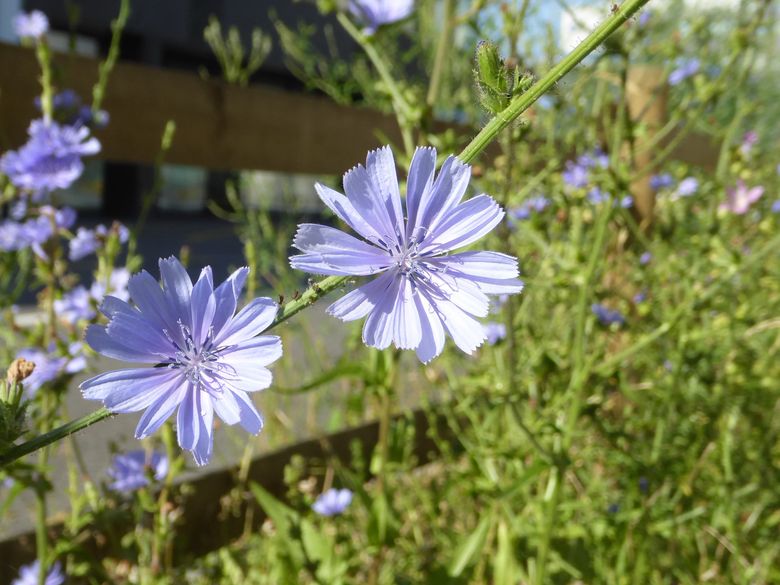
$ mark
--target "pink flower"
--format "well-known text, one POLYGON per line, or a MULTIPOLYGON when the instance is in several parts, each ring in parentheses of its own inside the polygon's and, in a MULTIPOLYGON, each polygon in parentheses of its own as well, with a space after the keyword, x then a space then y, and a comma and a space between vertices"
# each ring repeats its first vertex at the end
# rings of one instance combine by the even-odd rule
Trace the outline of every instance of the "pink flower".
POLYGON ((719 206, 719 210, 725 211, 740 215, 744 214, 749 210, 750 206, 763 196, 764 192, 764 187, 759 185, 749 189, 742 180, 738 180, 736 186, 727 190, 727 200, 719 206))

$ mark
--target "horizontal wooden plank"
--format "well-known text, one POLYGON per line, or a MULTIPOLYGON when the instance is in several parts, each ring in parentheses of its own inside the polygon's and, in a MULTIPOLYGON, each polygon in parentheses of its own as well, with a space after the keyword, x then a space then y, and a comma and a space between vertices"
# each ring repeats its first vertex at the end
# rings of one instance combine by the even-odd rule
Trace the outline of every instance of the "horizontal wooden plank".
MULTIPOLYGON (((244 516, 223 514, 222 502, 236 486, 235 469, 223 469, 194 479, 188 483, 190 490, 181 496, 180 509, 181 517, 176 527, 176 548, 180 556, 174 558, 174 563, 179 564, 194 556, 199 556, 226 545, 240 535, 244 527, 244 516)), ((318 438, 307 440, 259 457, 251 462, 247 480, 258 483, 279 499, 285 499, 287 487, 284 482, 284 470, 294 456, 303 456, 308 466, 336 459, 344 466, 351 466, 354 446, 359 445, 359 451, 369 458, 378 440, 378 422, 369 422, 363 425, 318 438)), ((439 447, 433 436, 448 443, 456 453, 461 449, 454 431, 449 425, 443 413, 417 409, 394 417, 392 424, 397 426, 403 420, 415 429, 413 451, 417 464, 424 465, 439 456, 439 447)), ((0 583, 10 582, 20 566, 35 559, 35 536, 32 532, 0 543, 0 558, 9 562, 0 562, 0 583)), ((120 542, 105 540, 112 535, 94 535, 92 539, 82 544, 101 559, 122 549, 120 542)), ((247 505, 252 509, 253 527, 258 528, 266 516, 251 498, 247 505)), ((113 535, 120 534, 132 529, 132 525, 114 525, 113 535)), ((50 528, 53 534, 61 533, 63 527, 59 524, 50 528)), ((134 521, 129 518, 122 519, 117 516, 113 522, 134 521)))
MULTIPOLYGON (((153 163, 158 152, 162 131, 168 119, 177 123, 176 136, 167 162, 224 170, 257 169, 294 173, 342 173, 364 157, 366 151, 379 145, 378 132, 399 140, 395 122, 391 117, 366 108, 339 106, 326 98, 257 86, 241 88, 211 80, 206 81, 194 74, 129 63, 118 63, 110 81, 103 106, 111 115, 110 125, 96 134, 103 144, 102 158, 122 162, 153 163)), ((0 43, 0 143, 4 149, 24 143, 28 122, 37 115, 32 101, 39 92, 39 72, 33 50, 0 43)), ((86 99, 97 76, 98 61, 80 56, 56 55, 56 78, 61 88, 71 87, 86 99)))

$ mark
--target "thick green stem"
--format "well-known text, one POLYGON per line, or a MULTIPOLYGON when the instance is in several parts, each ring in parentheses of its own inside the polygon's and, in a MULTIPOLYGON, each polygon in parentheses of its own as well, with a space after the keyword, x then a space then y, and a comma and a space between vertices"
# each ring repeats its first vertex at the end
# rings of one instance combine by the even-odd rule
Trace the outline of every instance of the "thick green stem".
POLYGON ((650 0, 628 0, 587 37, 570 53, 526 92, 512 100, 508 107, 491 119, 488 123, 466 147, 459 157, 462 161, 468 163, 474 160, 499 133, 516 119, 564 76, 596 49, 614 32, 650 0))

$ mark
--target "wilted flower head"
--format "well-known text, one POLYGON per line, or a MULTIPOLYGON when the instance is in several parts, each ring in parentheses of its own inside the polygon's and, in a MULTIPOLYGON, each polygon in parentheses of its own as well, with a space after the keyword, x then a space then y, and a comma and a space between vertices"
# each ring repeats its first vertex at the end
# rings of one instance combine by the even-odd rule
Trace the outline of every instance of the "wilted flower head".
POLYGON ((505 324, 496 322, 489 322, 484 325, 488 345, 495 345, 497 342, 506 338, 506 328, 505 324))
POLYGON ((653 175, 650 179, 650 184, 651 188, 655 191, 665 188, 670 187, 674 184, 674 180, 672 176, 667 173, 653 175))
POLYGON ((29 127, 29 141, 18 150, 7 152, 0 160, 0 171, 4 172, 17 188, 37 193, 69 188, 81 175, 84 167, 81 157, 96 154, 100 149, 100 144, 96 138, 90 136, 89 129, 83 126, 75 126, 61 125, 53 121, 34 120, 29 127))
POLYGON ((350 504, 354 494, 348 489, 339 489, 331 488, 318 497, 311 508, 319 515, 329 517, 343 513, 350 504))
MULTIPOLYGON (((19 575, 12 583, 12 585, 38 585, 39 581, 40 561, 36 560, 32 563, 21 567, 19 575)), ((59 562, 55 562, 50 568, 44 582, 45 585, 64 585, 66 577, 59 562)))
POLYGON ((349 0, 347 6, 349 11, 360 23, 364 25, 364 33, 369 34, 373 34, 380 26, 390 24, 404 19, 410 15, 414 8, 414 0, 349 0))
POLYGON ((330 314, 347 322, 367 317, 363 329, 363 340, 369 346, 383 349, 393 343, 400 349, 416 349, 419 360, 427 363, 443 351, 446 331, 462 351, 472 353, 485 339, 484 327, 475 317, 486 317, 489 307, 488 294, 518 293, 522 290, 516 258, 495 252, 475 251, 449 253, 480 240, 501 221, 505 213, 492 198, 483 194, 461 202, 470 178, 471 168, 450 155, 435 179, 436 151, 432 148, 417 148, 411 164, 404 211, 391 150, 387 147, 369 152, 365 168, 360 164, 344 175, 345 196, 320 184, 315 187, 321 199, 338 217, 365 239, 360 240, 335 228, 312 224, 300 225, 293 244, 303 253, 290 259, 293 268, 324 275, 380 276, 349 293, 328 308, 330 314))
POLYGON ((150 484, 150 475, 157 481, 162 481, 168 473, 169 461, 165 454, 157 452, 148 452, 144 450, 135 450, 124 454, 115 455, 111 466, 107 472, 109 476, 113 480, 109 487, 113 490, 128 493, 150 484))
POLYGON ((594 303, 591 307, 592 312, 595 314, 600 323, 604 325, 621 324, 625 324, 625 317, 618 311, 609 309, 602 304, 594 303))
POLYGON ((263 422, 247 393, 267 388, 273 379, 267 366, 282 355, 281 340, 275 336, 257 336, 273 322, 278 308, 275 302, 267 298, 254 299, 236 314, 239 297, 248 273, 247 267, 238 270, 214 290, 211 267, 204 268, 194 286, 184 267, 175 257, 159 260, 163 288, 146 270, 133 276, 128 287, 134 306, 112 296, 105 298, 100 310, 110 319, 107 326, 92 325, 87 329, 86 342, 97 352, 105 356, 154 366, 108 372, 84 381, 80 387, 85 398, 102 401, 111 412, 121 413, 145 410, 135 431, 138 439, 151 435, 177 410, 177 431, 179 446, 192 452, 198 466, 210 461, 213 444, 213 418, 215 413, 228 425, 239 424, 252 435, 260 432, 263 422))
POLYGON ((678 59, 676 68, 670 73, 668 80, 669 85, 675 86, 698 73, 700 66, 700 61, 696 58, 692 58, 690 59, 678 59))
POLYGON ((49 29, 49 22, 47 16, 42 12, 38 10, 34 10, 28 13, 21 13, 16 16, 14 20, 14 30, 17 36, 21 38, 33 38, 38 39, 45 35, 49 29))
POLYGON ((746 213, 752 205, 762 197, 764 193, 764 187, 759 185, 749 189, 742 180, 738 180, 736 186, 727 190, 727 200, 719 205, 719 210, 741 215, 746 213))
POLYGON ((22 382, 27 397, 32 398, 42 386, 55 380, 65 373, 72 374, 81 371, 86 365, 83 356, 80 355, 81 343, 77 342, 68 346, 68 355, 62 356, 57 354, 57 347, 55 343, 51 343, 47 348, 25 348, 18 351, 17 356, 35 364, 32 374, 22 382))
POLYGON ((698 191, 699 185, 698 180, 694 177, 686 177, 685 179, 681 180, 678 186, 676 191, 676 195, 680 197, 687 197, 693 195, 698 191))

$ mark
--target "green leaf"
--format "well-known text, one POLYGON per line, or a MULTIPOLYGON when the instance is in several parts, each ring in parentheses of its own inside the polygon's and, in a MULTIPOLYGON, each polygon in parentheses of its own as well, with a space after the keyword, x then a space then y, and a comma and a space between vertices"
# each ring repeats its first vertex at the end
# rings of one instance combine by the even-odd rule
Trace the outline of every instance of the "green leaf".
POLYGON ((304 518, 301 522, 301 538, 307 556, 310 560, 322 563, 332 554, 333 549, 333 545, 327 537, 310 522, 304 518))
POLYGON ((512 545, 511 538, 506 522, 500 521, 497 531, 497 549, 493 565, 494 578, 493 581, 494 585, 513 585, 518 582, 512 552, 512 545))
POLYGON ((285 533, 289 532, 292 524, 297 524, 300 519, 297 512, 277 499, 261 486, 255 482, 251 482, 250 488, 257 501, 269 517, 274 523, 278 531, 285 533))
POLYGON ((449 573, 451 577, 457 577, 461 575, 465 568, 474 562, 484 547, 489 530, 492 523, 492 514, 482 518, 475 530, 469 534, 466 538, 458 547, 455 553, 453 561, 450 566, 449 573))

